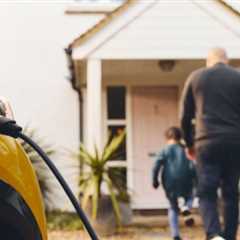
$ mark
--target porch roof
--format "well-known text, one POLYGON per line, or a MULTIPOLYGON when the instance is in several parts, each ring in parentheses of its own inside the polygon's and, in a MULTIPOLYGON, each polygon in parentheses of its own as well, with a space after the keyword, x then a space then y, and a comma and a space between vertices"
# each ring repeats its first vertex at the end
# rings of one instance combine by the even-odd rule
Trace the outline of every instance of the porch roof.
POLYGON ((69 46, 74 49, 73 54, 74 59, 98 58, 103 59, 197 59, 201 59, 205 57, 209 48, 216 46, 221 46, 227 49, 231 58, 240 59, 240 6, 233 4, 231 0, 211 0, 207 2, 199 0, 184 0, 180 3, 176 0, 170 2, 154 0, 142 1, 138 0, 127 0, 126 2, 106 17, 93 27, 73 41, 69 46))
POLYGON ((123 4, 118 7, 113 11, 111 13, 107 14, 105 18, 101 19, 97 24, 92 27, 75 39, 69 44, 69 47, 74 48, 76 48, 83 44, 89 39, 92 37, 99 31, 108 25, 113 19, 117 17, 129 7, 131 3, 135 1, 136 0, 126 0, 123 4))

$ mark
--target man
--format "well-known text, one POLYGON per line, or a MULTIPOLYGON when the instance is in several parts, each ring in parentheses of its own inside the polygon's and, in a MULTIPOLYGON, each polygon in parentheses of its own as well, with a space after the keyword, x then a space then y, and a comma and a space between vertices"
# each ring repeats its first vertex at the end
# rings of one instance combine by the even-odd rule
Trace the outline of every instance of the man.
POLYGON ((198 190, 200 202, 200 210, 203 220, 207 238, 216 240, 221 239, 232 240, 236 240, 237 229, 238 225, 238 186, 240 171, 240 72, 229 66, 227 54, 225 50, 220 48, 215 48, 210 51, 207 59, 207 68, 198 70, 192 73, 186 83, 183 93, 181 104, 181 123, 187 148, 186 152, 189 159, 196 159, 198 176, 198 190), (224 204, 224 227, 223 232, 221 229, 217 204, 217 189, 221 187, 224 204))

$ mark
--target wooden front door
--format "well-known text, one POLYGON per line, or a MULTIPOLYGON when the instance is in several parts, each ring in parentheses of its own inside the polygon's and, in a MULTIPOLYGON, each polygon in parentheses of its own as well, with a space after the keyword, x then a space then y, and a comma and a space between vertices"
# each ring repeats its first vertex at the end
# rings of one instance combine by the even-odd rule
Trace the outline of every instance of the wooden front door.
POLYGON ((134 87, 132 90, 132 117, 133 137, 132 135, 133 143, 133 162, 132 166, 133 182, 133 208, 138 209, 146 209, 163 208, 167 207, 167 202, 162 188, 156 190, 152 188, 152 168, 154 160, 149 155, 149 153, 156 152, 160 150, 164 146, 165 142, 164 134, 166 129, 171 126, 175 126, 177 123, 178 87, 134 87))

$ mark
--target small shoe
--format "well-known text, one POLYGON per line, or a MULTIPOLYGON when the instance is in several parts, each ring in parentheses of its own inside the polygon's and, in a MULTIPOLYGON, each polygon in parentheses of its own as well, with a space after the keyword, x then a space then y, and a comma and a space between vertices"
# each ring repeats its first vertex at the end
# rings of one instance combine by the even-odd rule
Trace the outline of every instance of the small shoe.
POLYGON ((177 236, 172 239, 176 240, 182 240, 181 237, 177 236))
POLYGON ((190 215, 184 217, 184 222, 187 227, 191 227, 195 225, 195 221, 193 217, 190 215))
POLYGON ((211 240, 226 240, 220 236, 215 236, 210 239, 211 240))
POLYGON ((183 216, 185 225, 188 227, 192 227, 195 223, 194 219, 191 215, 191 211, 190 210, 187 206, 183 206, 181 209, 181 213, 183 216))
POLYGON ((181 209, 181 213, 183 216, 187 216, 191 214, 190 210, 187 206, 183 206, 181 209))

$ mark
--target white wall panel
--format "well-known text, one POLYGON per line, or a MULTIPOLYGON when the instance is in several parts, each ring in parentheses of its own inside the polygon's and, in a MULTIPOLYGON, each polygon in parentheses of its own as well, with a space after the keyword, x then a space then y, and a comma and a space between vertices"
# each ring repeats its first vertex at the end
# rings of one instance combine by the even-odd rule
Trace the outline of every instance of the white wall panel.
MULTIPOLYGON (((91 57, 110 59, 148 59, 171 58, 181 59, 194 58, 204 58, 210 48, 217 46, 222 46, 227 49, 231 57, 235 58, 239 58, 240 54, 240 17, 236 17, 229 9, 214 1, 203 1, 199 0, 195 1, 188 0, 186 1, 157 1, 152 7, 147 9, 141 16, 132 21, 117 33, 113 35, 102 45, 95 49, 92 53, 91 57)), ((115 28, 114 21, 107 29, 115 28)), ((143 4, 139 0, 138 5, 143 4)))
MULTIPOLYGON (((62 153, 64 149, 77 149, 79 142, 79 110, 77 94, 72 89, 67 79, 68 72, 64 49, 71 41, 85 31, 99 20, 100 16, 83 17, 76 15, 72 15, 68 16, 64 14, 65 8, 65 4, 55 3, 50 4, 46 3, 36 3, 22 4, 12 3, 0 3, 0 27, 1 31, 0 44, 0 94, 9 98, 14 108, 17 122, 23 126, 28 124, 32 127, 37 129, 40 136, 46 139, 47 142, 53 144, 57 152, 54 161, 75 191, 77 193, 78 172, 77 161, 73 161, 67 156, 62 153)), ((63 197, 62 191, 54 187, 54 203, 56 208, 65 208, 69 209, 68 201, 63 197)))

